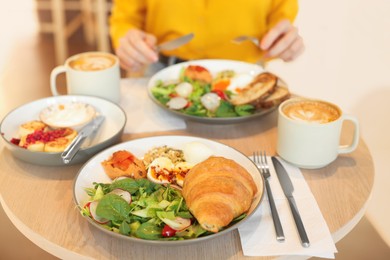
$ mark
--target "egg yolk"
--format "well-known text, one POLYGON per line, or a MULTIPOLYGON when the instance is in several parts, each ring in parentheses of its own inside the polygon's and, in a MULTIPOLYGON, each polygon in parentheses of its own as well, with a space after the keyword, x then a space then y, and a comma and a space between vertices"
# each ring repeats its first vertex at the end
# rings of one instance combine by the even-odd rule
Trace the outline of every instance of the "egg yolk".
POLYGON ((212 90, 218 90, 223 91, 227 89, 230 84, 230 79, 222 79, 220 80, 216 81, 218 82, 213 83, 212 88, 212 90))

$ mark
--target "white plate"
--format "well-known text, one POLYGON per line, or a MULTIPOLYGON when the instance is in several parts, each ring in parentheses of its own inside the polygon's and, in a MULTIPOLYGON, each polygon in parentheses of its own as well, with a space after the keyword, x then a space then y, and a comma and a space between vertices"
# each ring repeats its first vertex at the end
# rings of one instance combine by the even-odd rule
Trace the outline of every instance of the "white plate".
POLYGON ((235 149, 221 143, 206 139, 187 136, 158 136, 146 138, 138 139, 122 143, 111 147, 99 153, 89 160, 81 169, 76 177, 74 184, 74 199, 76 204, 79 208, 83 207, 89 198, 84 189, 93 187, 93 182, 104 183, 110 183, 111 179, 106 175, 100 163, 110 157, 115 151, 122 150, 128 150, 140 159, 145 153, 154 147, 166 145, 173 148, 182 149, 186 143, 197 141, 204 144, 210 148, 215 155, 224 157, 235 161, 246 169, 252 176, 258 188, 258 193, 255 198, 249 211, 248 216, 239 222, 220 232, 207 236, 194 239, 175 241, 163 241, 145 240, 114 233, 103 228, 91 219, 89 217, 85 217, 92 225, 113 236, 131 241, 154 245, 181 245, 204 241, 227 233, 235 229, 249 217, 259 205, 263 198, 264 184, 263 178, 254 164, 248 157, 235 149))
POLYGON ((119 106, 105 99, 89 96, 80 96, 64 95, 40 99, 21 106, 8 113, 1 122, 0 129, 1 136, 7 147, 15 157, 27 162, 40 165, 57 166, 65 165, 61 158, 61 152, 52 153, 48 152, 35 152, 20 147, 10 142, 12 138, 18 138, 18 131, 20 125, 29 121, 35 120, 39 120, 39 115, 41 111, 49 106, 72 102, 79 102, 91 105, 95 108, 97 112, 105 117, 104 121, 89 145, 81 149, 76 155, 69 165, 85 162, 95 154, 105 148, 120 141, 126 122, 126 114, 119 106))
MULTIPOLYGON (((207 117, 203 117, 185 114, 179 111, 173 110, 162 104, 155 98, 151 92, 152 88, 156 86, 158 81, 178 81, 182 69, 190 65, 198 65, 207 68, 214 77, 220 72, 226 70, 232 70, 239 74, 247 74, 251 76, 257 75, 264 71, 263 68, 255 64, 231 60, 211 59, 209 60, 195 60, 176 64, 163 69, 152 76, 148 83, 148 93, 150 98, 160 107, 167 111, 185 119, 206 123, 228 124, 237 123, 253 119, 264 115, 275 110, 277 106, 267 109, 262 109, 257 111, 252 115, 237 117, 225 117, 221 118, 213 117, 214 118, 207 117)), ((286 87, 285 81, 279 79, 278 85, 286 87)))

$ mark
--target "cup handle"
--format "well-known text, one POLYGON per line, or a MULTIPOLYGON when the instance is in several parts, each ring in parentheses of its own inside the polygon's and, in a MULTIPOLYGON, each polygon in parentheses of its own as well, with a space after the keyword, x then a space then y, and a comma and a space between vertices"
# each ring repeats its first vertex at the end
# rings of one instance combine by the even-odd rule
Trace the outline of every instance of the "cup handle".
POLYGON ((353 138, 351 144, 347 145, 341 145, 338 150, 339 154, 341 154, 350 153, 356 149, 359 141, 360 133, 359 128, 359 124, 358 120, 354 116, 348 115, 344 115, 344 120, 346 120, 351 121, 354 125, 354 131, 353 138))
POLYGON ((57 66, 57 67, 53 69, 50 75, 50 84, 52 95, 56 96, 61 94, 57 91, 57 87, 56 80, 58 75, 66 72, 66 67, 62 65, 61 66, 57 66))

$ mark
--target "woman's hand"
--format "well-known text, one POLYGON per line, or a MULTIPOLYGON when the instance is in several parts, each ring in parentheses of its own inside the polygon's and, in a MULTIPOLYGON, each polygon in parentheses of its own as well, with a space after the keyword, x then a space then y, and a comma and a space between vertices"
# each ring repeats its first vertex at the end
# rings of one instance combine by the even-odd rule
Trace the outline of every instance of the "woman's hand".
POLYGON ((302 37, 298 33, 298 29, 290 23, 290 21, 286 19, 281 21, 268 31, 262 39, 259 46, 265 53, 264 58, 279 58, 285 61, 291 61, 297 58, 304 50, 304 46, 302 37))
POLYGON ((158 56, 155 50, 156 42, 156 37, 153 35, 137 29, 130 29, 126 34, 126 35, 119 40, 119 47, 114 51, 119 58, 121 67, 126 70, 130 72, 138 72, 145 68, 145 66, 158 61, 158 56))

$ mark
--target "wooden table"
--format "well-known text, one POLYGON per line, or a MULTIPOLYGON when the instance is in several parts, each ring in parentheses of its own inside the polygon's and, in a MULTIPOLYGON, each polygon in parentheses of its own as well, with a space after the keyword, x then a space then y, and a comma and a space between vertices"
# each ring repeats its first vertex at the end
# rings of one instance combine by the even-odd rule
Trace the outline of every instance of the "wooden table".
MULTIPOLYGON (((237 230, 209 241, 181 247, 153 247, 114 238, 89 225, 80 215, 73 201, 73 181, 81 165, 77 165, 66 167, 46 167, 29 164, 14 158, 1 141, 0 148, 0 201, 9 218, 22 233, 36 244, 53 255, 65 259, 125 259, 238 259, 245 258, 242 253, 239 236, 237 230)), ((370 153, 364 141, 360 140, 357 150, 351 154, 339 156, 337 160, 325 168, 314 170, 301 170, 314 196, 336 242, 346 235, 356 225, 363 215, 367 205, 374 182, 374 167, 370 153)), ((127 134, 123 135, 123 141, 149 136, 162 135, 188 135, 212 139, 229 145, 250 156, 254 150, 267 149, 270 155, 275 154, 275 149, 277 137, 276 124, 276 111, 263 117, 237 125, 207 125, 200 123, 188 122, 188 129, 161 133, 127 134)), ((343 141, 349 140, 352 129, 351 125, 346 125, 347 131, 342 137, 343 141)), ((268 259, 263 256, 258 259, 268 259)))

